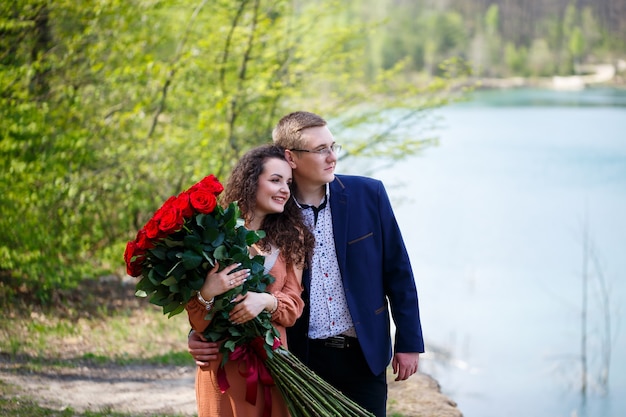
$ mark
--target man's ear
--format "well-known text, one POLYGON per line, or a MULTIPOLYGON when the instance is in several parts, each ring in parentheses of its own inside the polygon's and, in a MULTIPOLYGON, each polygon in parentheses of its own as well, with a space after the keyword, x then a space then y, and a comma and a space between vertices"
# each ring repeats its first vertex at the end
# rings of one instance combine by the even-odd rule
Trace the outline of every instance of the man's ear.
POLYGON ((285 152, 285 158, 288 163, 291 167, 292 169, 296 169, 297 165, 294 157, 294 153, 290 150, 286 149, 285 152))

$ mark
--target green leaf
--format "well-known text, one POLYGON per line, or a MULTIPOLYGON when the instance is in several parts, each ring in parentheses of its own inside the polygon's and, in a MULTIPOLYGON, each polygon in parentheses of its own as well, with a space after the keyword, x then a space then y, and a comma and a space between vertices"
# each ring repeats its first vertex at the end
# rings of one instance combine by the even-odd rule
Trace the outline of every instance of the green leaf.
POLYGON ((230 339, 228 339, 228 340, 224 342, 224 347, 232 352, 235 349, 236 345, 234 340, 230 339))
POLYGON ((156 285, 152 283, 152 281, 144 276, 140 280, 136 285, 136 290, 140 290, 145 292, 148 293, 152 293, 156 288, 158 284, 156 285))
POLYGON ((173 276, 170 276, 161 282, 162 285, 169 286, 176 284, 177 284, 178 280, 173 276))
MULTIPOLYGON (((217 228, 213 227, 207 227, 203 230, 202 239, 202 240, 205 244, 208 243, 212 244, 218 237, 221 234, 217 228)), ((222 243, 221 242, 216 245, 212 246, 217 246, 222 243)))
POLYGON ((249 259, 248 253, 239 251, 235 250, 237 251, 232 251, 235 253, 232 253, 231 257, 234 263, 241 263, 243 264, 246 263, 247 259, 249 259))
POLYGON ((168 314, 169 312, 169 317, 171 317, 174 315, 178 314, 184 310, 184 305, 181 304, 180 301, 173 301, 163 307, 163 314, 168 314))
POLYGON ((257 259, 255 257, 254 262, 251 263, 249 267, 251 275, 254 275, 263 273, 264 269, 264 264, 257 259))
POLYGON ((193 269, 197 267, 202 263, 203 257, 197 253, 189 250, 190 251, 186 251, 179 253, 178 257, 182 260, 183 265, 186 270, 193 269))
POLYGON ((203 285, 205 280, 205 276, 201 276, 196 272, 198 271, 191 271, 189 276, 188 279, 188 288, 190 292, 199 291, 202 286, 203 285))
POLYGON ((257 231, 248 231, 245 235, 245 241, 248 246, 252 245, 260 240, 264 237, 265 237, 265 232, 261 230, 257 231))
POLYGON ((212 240, 210 240, 210 242, 213 247, 217 247, 223 244, 226 238, 226 237, 225 233, 219 232, 217 232, 212 240))
POLYGON ((200 237, 194 234, 195 235, 186 235, 183 239, 184 246, 190 249, 192 249, 199 253, 202 251, 202 246, 200 237))
POLYGON ((154 268, 153 268, 149 270, 148 274, 148 278, 151 283, 155 286, 161 285, 160 284, 163 278, 163 276, 158 273, 154 268))
POLYGON ((158 279, 158 282, 162 281, 165 277, 169 275, 171 269, 170 266, 165 263, 154 263, 152 269, 151 273, 155 274, 155 279, 158 279))
POLYGON ((215 259, 220 261, 228 258, 228 251, 226 247, 227 246, 221 245, 215 249, 214 254, 213 254, 215 259))
POLYGON ((241 336, 242 334, 240 327, 242 326, 237 326, 233 325, 232 327, 231 325, 228 329, 229 334, 234 337, 241 336))
POLYGON ((160 306, 164 306, 168 305, 171 301, 169 298, 169 292, 167 287, 160 286, 153 294, 150 300, 151 303, 160 306))
POLYGON ((164 246, 159 245, 149 250, 149 252, 153 255, 158 259, 162 260, 166 259, 166 255, 168 248, 164 246))

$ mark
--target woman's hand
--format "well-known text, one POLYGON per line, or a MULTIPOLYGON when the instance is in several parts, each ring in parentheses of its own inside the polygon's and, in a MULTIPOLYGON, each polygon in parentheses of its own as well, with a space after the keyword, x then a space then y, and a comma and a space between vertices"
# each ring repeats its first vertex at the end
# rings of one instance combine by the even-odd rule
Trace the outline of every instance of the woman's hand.
POLYGON ((242 324, 255 318, 264 310, 272 311, 277 301, 273 295, 267 293, 249 292, 244 295, 239 294, 233 301, 233 303, 237 303, 229 315, 231 322, 235 324, 242 324))
POLYGON ((232 289, 244 283, 250 274, 250 269, 245 269, 233 272, 237 268, 242 264, 234 264, 229 266, 218 272, 219 264, 217 262, 213 269, 208 272, 200 292, 203 298, 207 300, 211 299, 232 289))

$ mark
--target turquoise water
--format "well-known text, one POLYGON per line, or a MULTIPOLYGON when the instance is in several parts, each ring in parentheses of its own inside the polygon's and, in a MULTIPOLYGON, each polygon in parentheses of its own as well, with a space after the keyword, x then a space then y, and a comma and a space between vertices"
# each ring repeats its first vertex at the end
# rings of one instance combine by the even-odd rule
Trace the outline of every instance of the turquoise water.
POLYGON ((386 181, 412 260, 421 301, 422 321, 429 352, 421 359, 421 370, 434 376, 441 383, 443 392, 455 400, 465 417, 567 417, 571 416, 608 417, 626 416, 626 175, 626 90, 596 89, 577 92, 562 92, 531 90, 494 91, 476 94, 473 100, 437 111, 442 118, 440 145, 373 175, 386 181), (589 386, 585 402, 579 394, 581 378, 581 325, 583 246, 586 240, 590 246, 587 339, 589 386), (610 366, 608 392, 598 383, 607 325, 610 330, 610 366), (601 302, 600 281, 608 286, 609 304, 601 302), (607 305, 610 321, 602 311, 607 305))

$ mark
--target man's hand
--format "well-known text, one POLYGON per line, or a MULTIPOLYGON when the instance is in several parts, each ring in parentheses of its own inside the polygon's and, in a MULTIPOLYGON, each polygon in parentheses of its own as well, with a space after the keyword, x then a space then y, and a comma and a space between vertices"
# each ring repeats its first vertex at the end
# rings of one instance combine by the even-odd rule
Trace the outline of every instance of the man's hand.
POLYGON ((218 359, 219 344, 215 342, 208 342, 201 334, 194 331, 191 331, 188 337, 188 350, 198 366, 208 366, 210 361, 214 361, 218 359))
POLYGON ((398 374, 394 381, 400 381, 408 379, 412 375, 417 372, 419 363, 419 353, 413 352, 396 352, 393 357, 392 361, 392 365, 394 374, 398 374))

